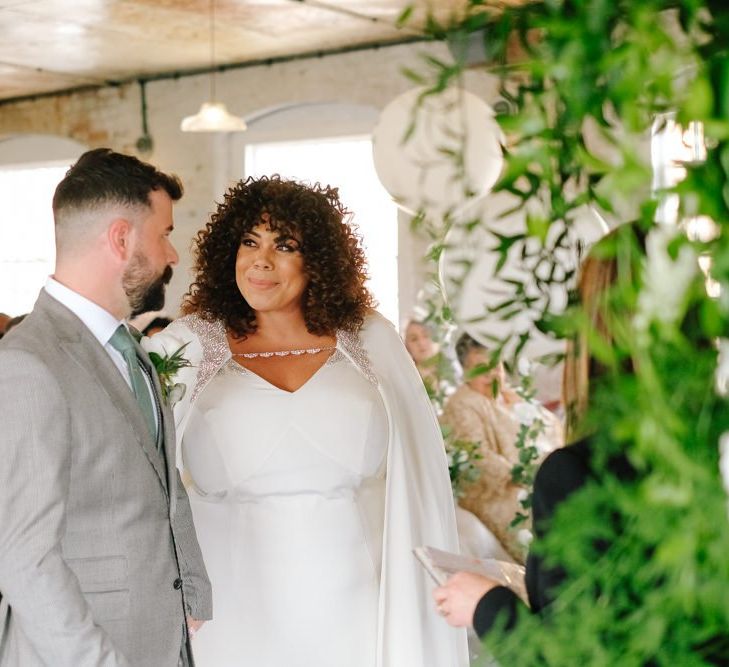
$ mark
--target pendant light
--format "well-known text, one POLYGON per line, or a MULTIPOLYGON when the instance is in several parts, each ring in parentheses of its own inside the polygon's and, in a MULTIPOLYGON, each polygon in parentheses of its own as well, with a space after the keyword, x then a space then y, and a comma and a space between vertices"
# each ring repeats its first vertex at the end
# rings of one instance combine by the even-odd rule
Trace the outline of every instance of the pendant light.
POLYGON ((209 101, 203 103, 197 114, 185 117, 181 122, 180 129, 185 132, 222 132, 245 131, 247 127, 244 120, 231 114, 223 103, 215 101, 215 0, 210 0, 210 90, 209 101))

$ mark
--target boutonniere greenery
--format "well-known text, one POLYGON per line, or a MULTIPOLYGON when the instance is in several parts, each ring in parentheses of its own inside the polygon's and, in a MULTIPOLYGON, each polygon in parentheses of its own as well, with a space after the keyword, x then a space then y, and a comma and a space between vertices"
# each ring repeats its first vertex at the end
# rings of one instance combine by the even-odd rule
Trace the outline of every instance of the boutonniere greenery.
POLYGON ((186 390, 186 385, 183 383, 175 382, 175 377, 180 369, 191 366, 190 361, 182 354, 189 343, 185 343, 171 354, 162 354, 152 351, 148 352, 150 359, 154 365, 158 376, 164 400, 172 407, 184 397, 186 390))

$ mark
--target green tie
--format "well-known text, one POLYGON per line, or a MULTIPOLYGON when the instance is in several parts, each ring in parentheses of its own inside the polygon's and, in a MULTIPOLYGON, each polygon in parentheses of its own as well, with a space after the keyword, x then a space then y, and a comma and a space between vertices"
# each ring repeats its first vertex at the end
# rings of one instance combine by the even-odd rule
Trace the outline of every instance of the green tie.
POLYGON ((125 326, 120 324, 108 343, 122 355, 128 367, 133 392, 152 436, 157 441, 157 429, 155 415, 155 406, 146 381, 144 373, 138 359, 133 338, 125 326))

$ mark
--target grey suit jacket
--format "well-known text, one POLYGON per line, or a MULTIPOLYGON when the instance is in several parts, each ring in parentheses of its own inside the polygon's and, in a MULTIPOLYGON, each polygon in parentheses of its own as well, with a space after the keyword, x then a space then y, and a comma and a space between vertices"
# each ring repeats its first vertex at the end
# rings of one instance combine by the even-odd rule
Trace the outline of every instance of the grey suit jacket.
MULTIPOLYGON (((0 667, 34 667, 41 664, 62 667, 128 666, 176 667, 184 639, 185 614, 201 619, 211 619, 211 591, 195 534, 188 499, 176 470, 173 418, 165 405, 162 409, 165 456, 158 451, 130 389, 102 346, 74 314, 43 291, 31 315, 0 342, 0 617, 0 667)), ((157 378, 150 364, 151 374, 159 396, 157 378)))

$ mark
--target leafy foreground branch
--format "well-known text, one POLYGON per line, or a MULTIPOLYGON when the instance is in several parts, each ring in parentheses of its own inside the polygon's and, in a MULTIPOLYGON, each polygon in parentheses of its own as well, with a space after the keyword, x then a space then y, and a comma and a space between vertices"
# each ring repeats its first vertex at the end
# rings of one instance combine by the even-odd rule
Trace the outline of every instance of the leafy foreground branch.
MULTIPOLYGON (((453 44, 480 35, 489 69, 502 75, 502 95, 513 108, 498 118, 507 140, 505 168, 495 190, 508 193, 525 212, 525 228, 510 236, 494 237, 505 258, 511 251, 537 278, 537 287, 545 295, 533 318, 535 326, 556 336, 582 335, 602 372, 600 382, 592 385, 587 413, 570 426, 573 432, 592 433, 596 443, 595 478, 559 509, 548 536, 531 547, 567 573, 566 582, 545 615, 536 617, 523 608, 514 631, 489 633, 485 646, 503 667, 536 665, 675 666, 729 664, 729 522, 726 492, 720 472, 719 441, 729 429, 729 405, 717 386, 718 351, 729 329, 729 9, 717 0, 555 0, 512 7, 471 0, 459 21, 445 26, 430 18, 430 34, 453 44), (577 305, 557 314, 549 297, 553 284, 573 280, 557 269, 565 264, 558 243, 575 239, 575 223, 585 206, 598 208, 614 225, 631 221, 633 231, 600 251, 629 259, 609 297, 610 319, 597 331, 577 305), (704 123, 707 160, 686 165, 687 177, 673 190, 651 193, 651 168, 638 146, 661 114, 670 111, 685 128, 690 120, 704 123), (679 195, 678 221, 686 224, 700 215, 712 218, 712 234, 689 238, 678 224, 668 228, 655 222, 662 196, 679 195), (616 454, 625 452, 636 474, 633 479, 618 479, 608 462, 616 454), (636 202, 627 216, 625 202, 636 202)), ((460 82, 465 63, 443 63, 431 58, 417 75, 433 94, 460 82)), ((503 309, 491 307, 489 317, 518 308, 534 309, 534 295, 515 283, 503 309)), ((437 246, 454 220, 428 222, 437 246)), ((459 224, 490 231, 492 221, 477 217, 459 224)))

